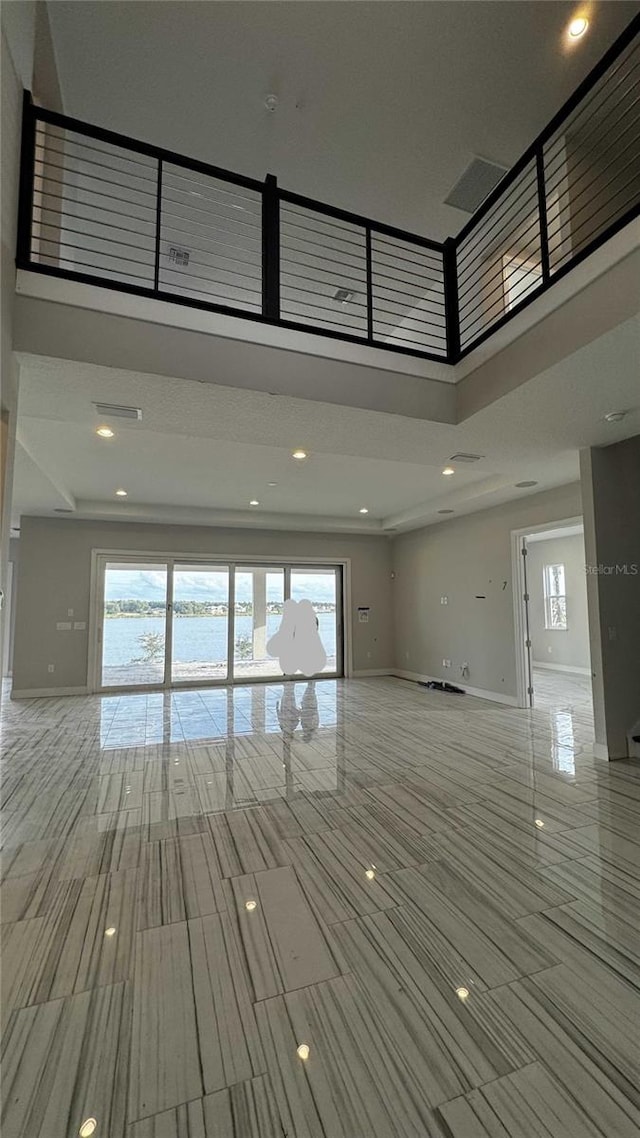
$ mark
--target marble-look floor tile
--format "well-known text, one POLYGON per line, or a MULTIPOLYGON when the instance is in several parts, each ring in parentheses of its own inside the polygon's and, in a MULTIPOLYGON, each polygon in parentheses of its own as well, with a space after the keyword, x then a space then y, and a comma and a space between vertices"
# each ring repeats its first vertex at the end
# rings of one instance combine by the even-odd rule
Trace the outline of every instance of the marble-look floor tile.
POLYGON ((119 983, 16 1011, 4 1036, 2 1138, 64 1138, 78 1134, 83 1121, 90 1117, 100 1119, 100 1130, 111 1138, 125 1138, 127 1069, 129 1058, 129 1032, 131 989, 128 983, 119 983))
POLYGON ((564 888, 553 884, 535 871, 524 867, 513 860, 506 864, 503 855, 491 850, 487 852, 479 850, 474 833, 469 833, 464 827, 435 835, 433 843, 440 847, 441 860, 478 891, 485 894, 503 914, 509 917, 518 917, 572 901, 576 897, 568 887, 564 888))
POLYGON ((233 923, 226 912, 189 921, 188 930, 193 988, 198 1027, 199 1065, 205 1094, 248 1079, 265 1071, 264 1057, 257 1030, 251 998, 250 982, 233 923))
POLYGON ((364 863, 358 864, 337 837, 337 831, 328 830, 302 839, 287 839, 285 844, 305 894, 321 920, 330 925, 357 915, 363 915, 394 906, 398 903, 377 875, 369 879, 366 872, 372 869, 364 863))
POLYGON ((142 807, 142 772, 138 771, 117 774, 105 775, 99 778, 97 813, 109 813, 121 810, 138 809, 142 807))
POLYGON ((567 1092, 577 1101, 598 1133, 623 1138, 636 1138, 640 1124, 640 1112, 627 1093, 627 1080, 600 1057, 593 1059, 585 1047, 586 1038, 581 1031, 577 1031, 558 1006, 537 985, 533 976, 497 989, 488 995, 527 1039, 529 1045, 567 1092))
MULTIPOLYGON (((364 1005, 353 979, 347 976, 264 1001, 256 1005, 256 1015, 284 1131, 299 1138, 353 1138, 359 1134, 372 1138, 445 1138, 424 1096, 421 1083, 413 1079, 383 1022, 364 1005), (305 1062, 296 1055, 298 1045, 306 1042, 311 1051, 305 1062)), ((419 1053, 414 1056, 414 1065, 427 1078, 428 1066, 419 1053)))
POLYGON ((259 1000, 338 976, 340 969, 329 944, 307 901, 294 872, 289 866, 231 879, 229 883, 237 916, 238 928, 247 961, 255 999, 259 1000))
POLYGON ((203 1095, 189 940, 186 921, 147 929, 137 934, 128 1118, 132 1121, 154 1114, 203 1095))
MULTIPOLYGON (((519 919, 518 925, 556 956, 561 947, 564 953, 573 956, 576 950, 581 954, 585 950, 596 960, 603 961, 612 970, 640 988, 640 937, 637 914, 632 924, 587 902, 575 902, 542 913, 519 919)), ((559 960, 566 959, 565 955, 558 955, 559 960)))
POLYGON ((500 898, 487 894, 443 862, 434 862, 416 869, 407 869, 388 875, 390 886, 399 904, 410 911, 424 930, 425 939, 446 957, 452 948, 466 961, 469 972, 477 983, 491 988, 558 962, 532 940, 525 930, 504 914, 500 907, 500 898))
POLYGON ((3 965, 8 971, 11 1007, 19 1007, 49 1001, 94 987, 128 979, 132 972, 132 953, 137 877, 137 870, 126 870, 119 873, 59 883, 50 909, 44 917, 8 926, 3 948, 3 965), (106 935, 106 929, 115 929, 112 935, 106 935))
POLYGON ((533 1056, 525 1041, 475 985, 464 966, 459 966, 453 954, 445 961, 441 957, 436 968, 432 955, 410 920, 405 923, 402 908, 336 925, 335 934, 347 963, 356 978, 360 998, 380 1020, 382 1033, 389 1031, 409 1070, 414 1066, 416 1053, 427 1059, 427 1070, 420 1073, 422 1091, 430 1105, 435 1105, 472 1086, 481 1084, 530 1061, 533 1056), (465 1002, 458 998, 457 988, 464 985, 471 994, 465 1002))
POLYGON ((4 835, 0 928, 8 1126, 13 1137, 75 1138, 83 1116, 94 1116, 106 1138, 447 1138, 627 1138, 638 1130, 635 1069, 638 978, 640 764, 596 761, 590 708, 556 675, 539 707, 525 711, 471 698, 452 698, 391 677, 316 682, 319 726, 311 736, 281 730, 277 709, 285 684, 11 702, 2 704, 4 835), (307 1062, 295 1053, 301 1041, 311 1048, 307 1062))
POLYGON ((151 841, 144 846, 143 861, 140 867, 138 911, 138 928, 142 929, 218 912, 225 908, 220 864, 212 837, 209 833, 198 833, 189 836, 151 841))
POLYGON ((512 1074, 504 1076, 484 1086, 439 1107, 437 1112, 447 1127, 448 1138, 534 1138, 602 1138, 602 1132, 589 1118, 574 1095, 560 1085, 542 1063, 536 1062, 512 1074))
POLYGON ((610 863, 637 877, 640 877, 640 843, 618 834, 604 825, 593 824, 576 828, 554 836, 557 840, 558 848, 565 853, 565 858, 574 858, 583 857, 587 854, 594 854, 603 861, 610 863))
POLYGON ((258 807, 254 809, 231 811, 223 815, 213 815, 208 818, 208 825, 214 841, 223 877, 233 877, 290 864, 290 856, 265 808, 258 807))
POLYGON ((128 1138, 284 1138, 285 1133, 268 1077, 260 1076, 248 1081, 241 1083, 133 1124, 128 1130, 128 1138))

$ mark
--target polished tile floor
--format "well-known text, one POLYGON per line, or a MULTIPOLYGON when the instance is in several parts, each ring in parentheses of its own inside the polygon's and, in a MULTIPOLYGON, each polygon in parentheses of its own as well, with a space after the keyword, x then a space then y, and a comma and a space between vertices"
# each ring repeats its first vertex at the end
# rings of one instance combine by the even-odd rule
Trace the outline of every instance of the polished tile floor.
POLYGON ((4 880, 1 888, 4 1074, 2 1138, 213 1138, 637 1138, 639 1130, 640 765, 594 760, 589 701, 554 677, 545 701, 532 712, 432 692, 398 679, 371 679, 4 703, 3 720, 4 880))

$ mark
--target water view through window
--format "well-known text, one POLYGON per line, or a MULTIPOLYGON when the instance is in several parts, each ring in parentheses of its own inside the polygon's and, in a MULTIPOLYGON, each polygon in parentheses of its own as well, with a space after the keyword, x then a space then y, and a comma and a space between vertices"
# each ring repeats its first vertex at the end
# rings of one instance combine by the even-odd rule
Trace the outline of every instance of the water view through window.
POLYGON ((319 634, 327 654, 326 673, 340 672, 339 647, 339 569, 329 568, 241 567, 177 563, 171 569, 165 564, 112 563, 104 566, 104 600, 102 630, 102 687, 111 687, 233 679, 278 677, 283 675, 277 659, 270 658, 265 646, 280 625, 285 597, 311 600, 317 618, 319 634), (234 620, 231 644, 229 624, 229 607, 232 587, 234 620))

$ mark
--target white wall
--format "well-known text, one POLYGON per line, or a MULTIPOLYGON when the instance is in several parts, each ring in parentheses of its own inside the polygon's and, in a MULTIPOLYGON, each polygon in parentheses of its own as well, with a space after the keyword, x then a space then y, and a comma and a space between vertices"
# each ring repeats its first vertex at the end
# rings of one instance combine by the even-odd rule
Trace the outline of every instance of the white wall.
POLYGON ((581 451, 581 476, 584 500, 585 545, 588 565, 587 586, 591 640, 596 741, 612 760, 629 755, 629 734, 640 722, 640 434, 616 444, 581 451))
POLYGON ((468 662, 469 673, 463 685, 516 702, 514 613, 511 556, 511 530, 572 518, 581 514, 580 486, 576 483, 520 499, 495 508, 399 536, 393 543, 393 592, 396 669, 414 676, 428 676, 461 683, 460 666, 468 662), (450 669, 443 668, 443 658, 453 661, 450 669), (448 604, 441 605, 442 596, 448 597, 448 604))
POLYGON ((588 669, 590 665, 584 538, 581 533, 557 538, 530 542, 528 546, 527 569, 527 585, 530 598, 529 607, 529 626, 532 643, 532 656, 534 663, 552 667, 556 665, 588 669), (543 574, 544 565, 563 564, 565 569, 565 586, 567 598, 567 631, 545 629, 543 574))
POLYGON ((179 526, 141 525, 22 517, 13 670, 13 690, 22 692, 55 688, 83 688, 87 682, 87 632, 58 632, 55 623, 67 620, 67 608, 74 608, 74 621, 89 621, 91 555, 93 549, 130 550, 240 557, 259 562, 260 555, 292 560, 299 558, 351 558, 351 613, 345 617, 351 620, 354 671, 387 670, 392 666, 392 635, 390 597, 391 550, 387 538, 356 535, 335 535, 179 526), (357 622, 357 606, 370 606, 369 623, 357 622), (55 674, 48 674, 48 664, 55 663, 55 674))

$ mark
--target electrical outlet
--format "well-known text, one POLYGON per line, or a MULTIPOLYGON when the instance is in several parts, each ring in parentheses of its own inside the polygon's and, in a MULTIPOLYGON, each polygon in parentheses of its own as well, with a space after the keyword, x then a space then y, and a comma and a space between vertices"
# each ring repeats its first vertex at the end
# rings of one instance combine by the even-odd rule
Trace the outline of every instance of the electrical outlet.
POLYGON ((440 601, 441 605, 448 605, 448 596, 441 596, 440 601))
POLYGON ((450 668, 451 666, 451 660, 449 659, 443 659, 442 664, 444 668, 450 668))
POLYGON ((68 608, 67 613, 67 614, 69 617, 73 617, 74 615, 74 609, 72 608, 68 608))
POLYGON ((49 664, 48 667, 48 671, 49 673, 53 673, 55 670, 55 664, 49 664))

